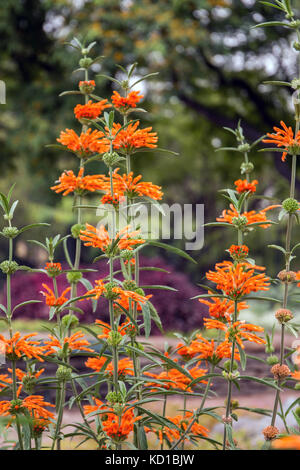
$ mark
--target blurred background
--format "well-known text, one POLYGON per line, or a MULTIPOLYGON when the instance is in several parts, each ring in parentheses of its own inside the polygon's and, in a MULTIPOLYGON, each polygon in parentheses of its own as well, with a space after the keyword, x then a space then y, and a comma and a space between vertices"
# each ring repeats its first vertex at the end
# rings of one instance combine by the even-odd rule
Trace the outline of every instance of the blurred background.
MULTIPOLYGON (((288 29, 278 28, 251 29, 256 23, 283 18, 280 12, 253 0, 27 0, 7 0, 0 5, 0 79, 5 81, 7 89, 7 105, 0 105, 1 191, 6 192, 13 182, 18 182, 13 195, 21 201, 16 212, 15 225, 19 226, 35 222, 47 222, 52 224, 46 235, 67 234, 73 222, 72 197, 60 197, 49 189, 64 169, 77 169, 78 162, 69 154, 46 148, 47 144, 54 143, 62 130, 68 127, 79 131, 80 125, 74 120, 73 109, 77 102, 73 96, 58 97, 62 91, 76 89, 82 73, 71 73, 77 66, 79 57, 75 50, 64 44, 75 36, 88 42, 98 41, 93 54, 105 56, 101 63, 93 66, 98 96, 109 97, 115 88, 111 82, 95 76, 101 73, 119 78, 116 63, 125 67, 138 61, 137 76, 155 72, 160 74, 143 85, 142 91, 145 96, 143 106, 150 113, 140 116, 144 126, 152 126, 159 136, 159 146, 178 152, 179 156, 154 153, 137 154, 134 161, 135 172, 143 174, 145 180, 161 185, 165 193, 164 203, 197 203, 205 205, 205 222, 213 221, 227 205, 218 192, 221 188, 233 187, 233 182, 240 177, 241 156, 236 152, 216 151, 220 147, 235 146, 234 137, 222 127, 235 127, 240 119, 247 141, 252 142, 284 120, 288 126, 293 124, 290 88, 262 85, 267 80, 289 81, 296 76, 296 61, 291 46, 293 36, 288 29)), ((224 257, 224 250, 233 243, 231 230, 206 228, 203 250, 189 253, 199 262, 196 266, 185 260, 155 249, 155 262, 182 276, 176 282, 185 289, 184 302, 201 291, 196 286, 203 278, 205 272, 224 257)), ((254 177, 259 180, 258 192, 279 201, 288 196, 290 161, 283 163, 279 154, 256 152, 250 157, 255 166, 254 177)), ((283 224, 248 235, 246 242, 251 248, 251 257, 268 267, 268 272, 273 278, 282 266, 282 259, 277 251, 266 249, 266 244, 282 244, 285 228, 283 224)), ((175 311, 166 315, 170 324, 186 330, 197 326, 204 310, 196 300, 187 306, 168 294, 175 311), (183 320, 190 314, 195 320, 189 324, 183 320)), ((26 243, 25 238, 18 241, 16 255, 19 262, 33 266, 43 266, 43 253, 26 243)), ((100 173, 106 171, 99 162, 90 167, 90 171, 100 173)), ((0 258, 6 258, 6 242, 0 240, 0 258)), ((46 231, 37 231, 30 238, 44 239, 46 231)), ((257 198, 253 207, 259 209, 268 203, 257 198)), ((22 279, 15 287, 15 292, 24 292, 22 279)), ((144 262, 149 264, 154 254, 150 249, 144 262)), ((83 254, 83 263, 92 258, 86 249, 83 254)), ((299 228, 295 229, 294 241, 299 241, 299 228)), ((296 191, 299 196, 300 181, 298 173, 296 191)), ((28 280, 28 289, 32 292, 33 281, 28 280)), ((40 281, 36 280, 36 293, 40 291, 40 281)), ((170 241, 182 248, 181 241, 170 241)), ((86 220, 93 221, 87 212, 86 220)), ((177 287, 174 280, 168 283, 177 287)))

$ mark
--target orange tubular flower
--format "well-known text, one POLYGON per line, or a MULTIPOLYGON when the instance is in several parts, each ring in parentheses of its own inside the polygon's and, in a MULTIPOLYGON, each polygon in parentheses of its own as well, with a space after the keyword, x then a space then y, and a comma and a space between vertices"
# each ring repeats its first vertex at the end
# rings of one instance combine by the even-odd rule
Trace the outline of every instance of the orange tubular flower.
POLYGON ((113 145, 114 149, 121 151, 119 152, 132 153, 137 149, 146 147, 149 148, 156 148, 158 139, 156 132, 151 132, 153 127, 149 127, 144 129, 138 129, 139 121, 136 121, 134 124, 130 123, 127 127, 121 130, 120 131, 121 125, 114 123, 113 130, 113 134, 115 137, 113 141, 113 145))
MULTIPOLYGON (((133 171, 126 175, 125 173, 122 175, 118 174, 119 168, 115 168, 113 175, 113 186, 114 194, 118 194, 119 197, 125 195, 129 197, 144 196, 148 197, 155 200, 162 200, 163 193, 160 186, 155 185, 150 182, 140 182, 143 176, 139 175, 133 178, 133 171)), ((106 189, 108 194, 110 195, 110 185, 109 178, 107 178, 106 189)))
POLYGON ((247 323, 240 321, 232 322, 230 318, 228 318, 228 325, 227 325, 220 321, 206 318, 204 320, 204 325, 206 329, 216 329, 221 330, 225 332, 225 341, 232 342, 234 338, 239 345, 244 349, 243 340, 247 340, 259 344, 266 344, 266 341, 258 336, 253 332, 263 332, 265 329, 259 326, 247 323))
POLYGON ((86 415, 95 412, 100 411, 102 418, 102 425, 103 429, 110 438, 117 442, 123 441, 127 439, 129 434, 133 431, 134 423, 138 421, 142 417, 135 417, 134 412, 132 407, 125 410, 120 417, 114 412, 113 408, 107 406, 98 399, 94 397, 95 405, 84 405, 84 411, 86 415))
POLYGON ((61 132, 60 137, 56 140, 66 147, 74 152, 78 153, 82 157, 87 157, 94 153, 103 153, 109 150, 109 141, 105 138, 103 139, 104 135, 101 131, 89 129, 88 128, 86 132, 82 132, 80 136, 77 135, 73 129, 67 129, 61 132))
MULTIPOLYGON (((100 248, 103 252, 107 251, 110 247, 112 243, 109 234, 104 225, 101 225, 99 229, 89 224, 86 224, 86 230, 81 230, 80 235, 80 239, 85 242, 84 245, 87 246, 91 246, 95 248, 100 248)), ((120 250, 131 249, 136 245, 141 244, 145 242, 145 240, 140 238, 135 238, 140 234, 140 230, 129 232, 130 226, 126 226, 116 234, 114 241, 117 241, 117 246, 120 250)))
MULTIPOLYGON (((122 305, 128 305, 128 301, 132 301, 144 304, 152 295, 147 296, 143 296, 133 291, 124 290, 120 287, 114 287, 110 289, 110 292, 116 295, 115 301, 122 305)), ((91 295, 93 299, 99 299, 103 295, 107 294, 106 285, 102 280, 96 280, 94 288, 86 293, 86 295, 91 295)), ((80 300, 85 300, 84 298, 80 300)))
MULTIPOLYGON (((101 335, 97 335, 99 339, 103 338, 107 339, 111 330, 111 326, 108 324, 102 321, 97 319, 95 322, 95 324, 101 327, 102 331, 101 335)), ((118 331, 123 337, 127 334, 129 329, 131 329, 131 323, 129 320, 125 322, 118 326, 118 331)))
POLYGON ((235 264, 229 261, 223 261, 225 262, 215 264, 216 271, 209 271, 206 275, 207 279, 216 284, 217 289, 221 290, 233 300, 239 299, 239 298, 252 292, 269 290, 270 280, 264 273, 255 274, 255 269, 264 270, 265 268, 249 264, 251 263, 241 262, 235 264))
MULTIPOLYGON (((128 358, 123 358, 118 361, 118 375, 123 377, 127 375, 133 376, 134 374, 133 365, 133 361, 128 358)), ((107 366, 106 370, 112 377, 113 375, 114 367, 112 362, 107 366)))
POLYGON ((45 292, 41 291, 41 293, 46 299, 46 304, 51 307, 53 306, 57 307, 63 305, 68 299, 66 298, 66 294, 72 289, 69 287, 63 291, 63 292, 60 297, 55 297, 54 293, 46 284, 42 284, 42 286, 48 292, 45 292))
POLYGON ((68 350, 71 351, 78 350, 90 352, 94 352, 93 350, 87 347, 91 344, 85 339, 81 339, 85 336, 80 330, 69 337, 65 337, 62 343, 56 338, 52 335, 49 335, 50 340, 45 342, 46 355, 56 354, 59 350, 63 349, 66 344, 68 345, 68 350))
MULTIPOLYGON (((31 372, 32 371, 25 372, 22 370, 17 368, 16 371, 16 375, 17 379, 21 382, 18 388, 17 392, 17 396, 18 398, 24 385, 24 381, 23 380, 24 378, 28 379, 28 383, 30 383, 31 380, 33 382, 41 376, 45 370, 44 368, 35 373, 31 372)), ((8 370, 12 375, 12 369, 9 368, 8 370)))
POLYGON ((273 128, 276 133, 275 134, 269 133, 267 135, 270 139, 265 139, 261 142, 268 143, 274 143, 278 147, 284 147, 282 157, 282 161, 285 161, 288 153, 295 154, 300 154, 300 131, 298 131, 294 139, 294 133, 291 127, 287 127, 283 121, 279 121, 283 129, 276 127, 273 128))
POLYGON ((9 374, 0 374, 0 390, 8 386, 8 385, 12 384, 12 379, 7 375, 9 374))
MULTIPOLYGON (((199 359, 207 360, 215 364, 217 364, 221 359, 226 358, 230 358, 232 350, 231 345, 228 341, 225 341, 216 346, 214 339, 210 340, 210 341, 206 339, 200 335, 196 335, 197 339, 191 342, 190 347, 191 351, 193 351, 195 357, 197 355, 199 359)), ((237 349, 235 349, 234 356, 235 360, 241 360, 237 349)))
MULTIPOLYGON (((299 270, 296 274, 296 280, 299 281, 300 281, 300 271, 299 270)), ((297 287, 300 287, 300 282, 297 284, 297 287)))
POLYGON ((0 335, 0 340, 4 346, 5 350, 5 354, 14 358, 20 358, 24 356, 30 359, 34 358, 41 362, 44 362, 42 357, 44 354, 44 347, 40 346, 40 341, 33 341, 29 339, 37 335, 37 333, 28 334, 22 337, 20 333, 16 332, 11 339, 7 339, 2 335, 0 335))
MULTIPOLYGON (((180 415, 173 417, 165 417, 170 421, 176 425, 182 432, 175 428, 172 428, 165 426, 161 429, 155 431, 153 428, 145 427, 145 432, 154 432, 157 436, 159 438, 160 444, 163 444, 163 440, 166 439, 168 440, 170 444, 176 441, 180 438, 181 434, 184 434, 186 430, 189 426, 191 422, 194 417, 192 412, 185 412, 184 416, 180 415)), ((197 421, 193 423, 193 424, 189 432, 186 437, 187 438, 191 435, 199 437, 202 436, 207 437, 209 433, 208 429, 201 425, 197 421)))
POLYGON ((140 96, 140 91, 133 91, 129 93, 126 97, 122 97, 117 91, 113 91, 113 94, 111 98, 113 104, 115 108, 124 110, 125 111, 129 109, 130 108, 136 108, 136 104, 145 96, 141 95, 140 96))
POLYGON ((11 415, 14 419, 16 414, 23 412, 27 409, 30 413, 32 417, 37 418, 54 419, 54 414, 45 408, 48 407, 54 407, 54 405, 44 401, 44 397, 37 395, 31 395, 22 400, 19 399, 10 401, 0 401, 0 415, 5 416, 11 415))
MULTIPOLYGON (((97 372, 109 373, 110 376, 113 376, 113 369, 114 371, 113 362, 109 363, 105 369, 102 369, 107 361, 107 357, 99 357, 97 358, 90 358, 85 362, 85 366, 97 372)), ((132 359, 124 358, 118 361, 118 376, 134 375, 132 359)))
POLYGON ((253 182, 248 182, 246 178, 245 180, 240 179, 238 181, 237 179, 234 183, 236 187, 236 191, 237 191, 240 193, 251 191, 253 193, 257 192, 256 191, 256 187, 258 183, 258 181, 256 180, 251 181, 253 182))
POLYGON ((47 262, 45 268, 44 268, 47 272, 50 277, 55 277, 59 275, 62 271, 62 268, 61 263, 47 262))
POLYGON ((64 171, 59 178, 59 183, 56 185, 49 188, 58 193, 64 193, 61 195, 65 196, 73 192, 81 194, 86 191, 93 192, 97 190, 104 190, 104 175, 91 175, 83 176, 84 168, 82 167, 79 171, 78 176, 75 176, 72 170, 68 171, 64 171))
MULTIPOLYGON (((154 390, 158 388, 163 388, 167 390, 174 389, 185 390, 183 391, 191 392, 192 390, 189 386, 191 379, 187 376, 176 369, 169 369, 171 370, 161 372, 160 374, 154 374, 149 372, 145 372, 144 375, 154 378, 159 381, 164 382, 162 384, 153 382, 148 383, 147 386, 152 387, 154 390)), ((193 378, 194 379, 199 378, 207 374, 207 369, 203 369, 199 368, 199 362, 196 366, 188 371, 193 378)), ((200 382, 206 383, 204 380, 200 382)))
POLYGON ((255 223, 255 224, 259 223, 262 228, 267 228, 271 225, 267 223, 272 221, 267 219, 266 212, 274 208, 280 207, 280 205, 275 205, 269 206, 265 208, 258 212, 254 211, 254 210, 240 214, 234 207, 231 203, 229 210, 224 210, 221 217, 216 218, 216 221, 225 223, 234 224, 235 221, 232 219, 244 217, 246 221, 245 225, 248 226, 255 223))
POLYGON ((300 450, 300 435, 288 435, 290 436, 285 436, 281 438, 277 439, 272 443, 272 447, 276 449, 283 450, 300 450))
MULTIPOLYGON (((210 301, 202 298, 198 299, 200 303, 204 304, 209 306, 209 313, 211 317, 218 318, 224 318, 226 314, 232 314, 234 311, 234 301, 227 299, 223 299, 216 297, 212 297, 210 301)), ((249 308, 246 302, 238 302, 237 307, 238 312, 241 310, 249 308)), ((209 294, 214 294, 210 291, 208 291, 209 294)))
POLYGON ((74 112, 75 116, 78 120, 83 119, 95 119, 99 117, 102 113, 104 109, 111 107, 112 106, 108 103, 107 99, 105 99, 98 102, 93 103, 90 99, 87 104, 81 105, 83 104, 79 104, 74 108, 74 112))

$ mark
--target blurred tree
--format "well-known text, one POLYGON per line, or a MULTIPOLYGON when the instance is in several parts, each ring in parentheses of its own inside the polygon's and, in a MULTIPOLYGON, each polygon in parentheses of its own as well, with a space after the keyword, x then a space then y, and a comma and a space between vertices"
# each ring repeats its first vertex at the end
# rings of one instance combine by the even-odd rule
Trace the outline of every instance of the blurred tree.
MULTIPOLYGON (((78 56, 64 42, 75 36, 99 43, 94 54, 106 56, 101 65, 95 65, 94 72, 120 76, 116 63, 126 66, 138 61, 137 75, 159 71, 159 77, 148 82, 143 91, 147 101, 144 106, 151 111, 147 118, 159 133, 160 145, 178 151, 181 158, 150 155, 136 160, 136 168, 141 171, 146 167, 147 178, 167 187, 166 196, 169 201, 204 202, 207 208, 206 220, 213 218, 224 205, 223 201, 216 201, 215 192, 222 187, 232 185, 232 180, 238 177, 240 159, 227 152, 214 154, 215 149, 221 145, 232 146, 232 136, 223 130, 222 126, 235 127, 240 117, 247 138, 253 140, 269 130, 283 118, 289 125, 290 93, 288 89, 261 85, 264 80, 280 79, 289 81, 295 75, 296 65, 290 47, 292 35, 288 29, 251 29, 256 23, 270 19, 282 19, 281 13, 252 0, 78 0, 7 0, 0 8, 0 39, 3 46, 0 51, 1 77, 7 83, 7 103, 0 116, 1 171, 13 165, 20 166, 20 160, 26 163, 32 182, 27 187, 27 195, 34 203, 40 203, 41 199, 52 205, 61 200, 46 189, 60 170, 73 165, 69 157, 44 148, 45 144, 55 141, 61 129, 76 125, 72 115, 72 108, 76 101, 71 97, 57 98, 63 89, 75 89, 80 78, 78 73, 70 76, 70 70, 76 67, 78 56)), ((278 183, 278 172, 287 178, 289 174, 289 162, 283 165, 278 155, 257 154, 254 160, 261 182, 261 189, 272 195, 287 187, 281 178, 278 183)), ((111 92, 111 83, 97 77, 98 94, 106 96, 111 92)), ((221 256, 224 244, 218 248, 218 240, 222 233, 217 229, 211 235, 216 247, 213 257, 221 256)), ((211 263, 212 256, 204 250, 201 254, 204 264, 211 263)), ((273 230, 275 240, 279 234, 273 230)))

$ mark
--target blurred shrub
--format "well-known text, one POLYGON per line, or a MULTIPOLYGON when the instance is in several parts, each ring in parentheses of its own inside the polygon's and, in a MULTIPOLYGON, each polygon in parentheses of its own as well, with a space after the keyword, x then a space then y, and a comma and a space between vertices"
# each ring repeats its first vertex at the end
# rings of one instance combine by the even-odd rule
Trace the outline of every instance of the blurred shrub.
MULTIPOLYGON (((141 267, 151 266, 166 269, 169 273, 153 271, 140 271, 140 285, 165 285, 177 289, 177 292, 165 290, 151 289, 144 290, 148 294, 153 294, 152 301, 160 316, 165 331, 177 331, 186 332, 202 327, 202 317, 206 315, 206 309, 196 300, 189 300, 194 296, 201 293, 200 289, 194 286, 186 274, 178 272, 172 272, 173 268, 158 257, 150 258, 141 257, 141 267)), ((12 296, 15 305, 27 300, 36 299, 42 299, 41 304, 31 304, 18 308, 14 314, 14 319, 20 318, 48 320, 48 308, 44 302, 44 298, 41 293, 43 282, 52 288, 52 281, 46 274, 17 272, 12 279, 12 296)), ((82 323, 92 323, 97 318, 105 321, 109 320, 107 300, 100 299, 95 313, 92 312, 91 301, 87 300, 80 302, 79 306, 85 313, 80 319, 82 323)), ((95 280, 105 277, 108 273, 108 268, 105 261, 101 261, 92 265, 80 266, 84 268, 90 268, 97 269, 97 272, 85 273, 85 277, 93 284, 95 280)), ((59 295, 68 285, 65 274, 58 277, 59 295)), ((6 286, 4 285, 0 294, 0 302, 5 304, 6 286)), ((79 282, 78 287, 78 295, 82 295, 87 291, 79 282)), ((158 328, 153 324, 153 333, 159 333, 158 328)), ((62 267, 67 269, 67 265, 62 267)))

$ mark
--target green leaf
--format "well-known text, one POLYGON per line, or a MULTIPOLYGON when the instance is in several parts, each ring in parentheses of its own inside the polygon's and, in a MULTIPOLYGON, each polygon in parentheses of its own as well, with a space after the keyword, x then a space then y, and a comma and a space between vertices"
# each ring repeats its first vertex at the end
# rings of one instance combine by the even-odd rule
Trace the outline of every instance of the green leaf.
POLYGON ((197 264, 197 260, 196 262, 191 256, 190 257, 187 253, 180 249, 171 245, 166 244, 161 242, 151 240, 147 242, 149 245, 156 246, 160 248, 166 249, 168 251, 178 255, 189 260, 196 264, 197 264))
POLYGON ((29 301, 25 301, 17 305, 13 308, 12 313, 16 312, 14 311, 21 307, 29 304, 37 303, 41 303, 43 301, 35 300, 27 300, 29 301))
POLYGON ((246 368, 246 366, 247 358, 244 349, 241 347, 239 343, 236 343, 237 346, 239 351, 240 357, 240 361, 243 372, 246 368))
POLYGON ((19 234, 31 229, 39 227, 48 227, 51 225, 47 223, 33 223, 35 224, 31 224, 23 227, 19 230, 19 234))
POLYGON ((143 304, 141 302, 140 306, 141 305, 144 321, 145 337, 148 338, 150 334, 151 330, 151 314, 149 306, 147 301, 147 303, 143 304))

